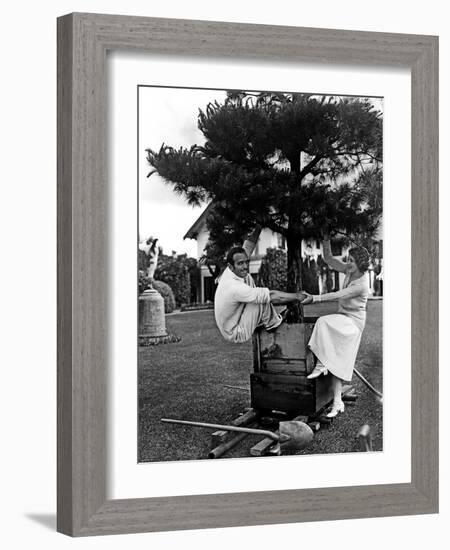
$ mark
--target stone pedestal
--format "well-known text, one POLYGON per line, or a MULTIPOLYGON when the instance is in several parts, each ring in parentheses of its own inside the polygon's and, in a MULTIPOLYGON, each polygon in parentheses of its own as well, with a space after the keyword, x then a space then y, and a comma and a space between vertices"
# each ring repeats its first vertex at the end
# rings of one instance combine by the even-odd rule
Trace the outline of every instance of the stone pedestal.
POLYGON ((166 336, 167 334, 165 323, 164 301, 161 295, 154 289, 146 289, 139 298, 139 337, 157 337, 166 336))
POLYGON ((164 300, 160 294, 152 288, 144 291, 139 298, 139 345, 144 346, 156 345, 164 343, 176 342, 181 341, 179 337, 167 333, 165 322, 164 300))

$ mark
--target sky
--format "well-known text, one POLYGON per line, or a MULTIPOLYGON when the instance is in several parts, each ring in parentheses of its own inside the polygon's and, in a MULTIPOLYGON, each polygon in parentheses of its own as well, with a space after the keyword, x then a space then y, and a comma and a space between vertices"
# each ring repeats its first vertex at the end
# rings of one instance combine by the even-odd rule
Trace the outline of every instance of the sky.
POLYGON ((204 109, 209 102, 216 100, 223 101, 226 95, 225 91, 193 89, 139 87, 139 233, 141 239, 150 236, 157 237, 165 254, 170 254, 175 250, 178 254, 185 253, 193 257, 197 257, 197 248, 196 241, 191 239, 182 240, 185 234, 206 207, 190 207, 183 198, 175 194, 171 185, 164 182, 157 173, 147 177, 152 167, 147 162, 145 149, 159 150, 162 143, 178 148, 204 143, 203 134, 197 129, 198 108, 204 109))
MULTIPOLYGON (((175 194, 171 185, 167 183, 157 174, 147 177, 152 168, 146 160, 146 148, 157 150, 164 144, 177 148, 182 146, 188 148, 195 144, 204 144, 203 134, 197 129, 198 108, 204 110, 209 102, 216 100, 222 102, 226 96, 226 91, 212 90, 145 86, 139 88, 139 232, 140 238, 157 237, 164 253, 169 255, 174 251, 179 254, 186 253, 192 257, 197 257, 197 248, 196 241, 191 239, 184 240, 183 237, 205 208, 206 204, 201 207, 190 207, 183 198, 175 194)), ((382 111, 382 100, 373 100, 375 107, 382 111)))

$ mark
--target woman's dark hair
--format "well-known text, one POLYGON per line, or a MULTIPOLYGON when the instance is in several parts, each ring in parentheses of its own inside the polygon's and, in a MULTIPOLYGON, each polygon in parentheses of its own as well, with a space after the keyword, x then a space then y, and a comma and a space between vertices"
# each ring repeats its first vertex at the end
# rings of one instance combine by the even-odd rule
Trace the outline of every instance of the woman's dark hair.
POLYGON ((234 265, 233 256, 237 253, 242 253, 246 254, 246 252, 244 248, 240 246, 236 246, 231 248, 227 254, 226 259, 227 264, 229 264, 234 265))
POLYGON ((368 270, 370 263, 370 256, 368 252, 365 248, 361 247, 354 247, 349 250, 349 253, 353 258, 359 270, 364 273, 368 270))

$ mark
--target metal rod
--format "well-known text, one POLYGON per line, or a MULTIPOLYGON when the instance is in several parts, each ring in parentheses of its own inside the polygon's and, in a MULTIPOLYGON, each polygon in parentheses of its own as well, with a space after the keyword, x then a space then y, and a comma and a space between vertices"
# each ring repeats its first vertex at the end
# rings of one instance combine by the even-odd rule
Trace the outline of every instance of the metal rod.
POLYGON ((376 395, 381 399, 383 399, 383 394, 374 388, 362 374, 355 368, 354 367, 354 371, 355 373, 368 388, 376 395))
POLYGON ((263 435, 272 439, 277 442, 280 440, 280 436, 270 431, 258 429, 236 426, 215 424, 211 423, 188 421, 184 420, 166 419, 161 419, 161 422, 176 424, 187 425, 199 427, 230 431, 245 433, 250 434, 263 435))

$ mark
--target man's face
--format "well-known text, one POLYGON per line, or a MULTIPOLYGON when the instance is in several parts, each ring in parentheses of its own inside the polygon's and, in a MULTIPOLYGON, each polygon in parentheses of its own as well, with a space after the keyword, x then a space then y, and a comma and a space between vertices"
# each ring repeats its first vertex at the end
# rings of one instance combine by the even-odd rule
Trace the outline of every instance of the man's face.
POLYGON ((233 264, 228 264, 230 269, 235 275, 241 278, 245 278, 249 272, 249 261, 247 255, 244 253, 235 253, 233 256, 233 264))

